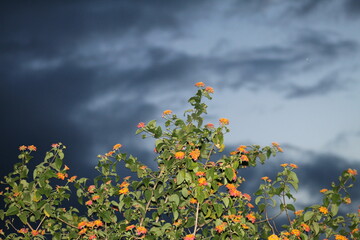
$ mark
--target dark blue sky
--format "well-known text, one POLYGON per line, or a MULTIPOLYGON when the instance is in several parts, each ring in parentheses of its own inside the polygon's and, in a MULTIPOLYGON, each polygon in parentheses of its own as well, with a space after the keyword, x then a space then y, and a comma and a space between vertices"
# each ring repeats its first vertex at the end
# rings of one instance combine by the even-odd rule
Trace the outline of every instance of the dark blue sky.
POLYGON ((152 166, 152 142, 142 140, 134 135, 138 122, 160 119, 163 110, 171 109, 179 115, 188 107, 186 101, 195 91, 194 82, 202 81, 215 88, 214 100, 210 103, 208 120, 215 123, 219 117, 229 118, 231 131, 227 140, 228 151, 241 144, 269 144, 273 141, 281 142, 285 151, 282 157, 251 174, 257 180, 264 175, 271 176, 283 161, 298 163, 304 187, 299 194, 299 203, 313 203, 320 195, 317 190, 326 187, 346 168, 359 168, 360 162, 360 93, 360 1, 352 0, 287 1, 283 0, 223 1, 199 1, 4 1, 0 3, 0 127, 1 175, 5 175, 17 160, 17 147, 22 144, 39 146, 36 158, 38 162, 52 143, 60 141, 67 145, 66 158, 74 174, 85 176, 95 176, 96 156, 107 151, 116 143, 122 143, 125 151, 139 157, 144 162, 152 166))

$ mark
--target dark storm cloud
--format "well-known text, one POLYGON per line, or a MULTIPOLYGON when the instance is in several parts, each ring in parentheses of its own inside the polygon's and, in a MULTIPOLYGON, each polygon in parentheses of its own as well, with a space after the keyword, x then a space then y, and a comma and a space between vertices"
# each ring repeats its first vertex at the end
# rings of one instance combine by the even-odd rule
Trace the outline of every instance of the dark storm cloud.
POLYGON ((339 79, 337 75, 330 74, 318 82, 310 86, 301 86, 295 85, 291 87, 287 96, 287 98, 297 98, 313 96, 322 96, 331 92, 335 91, 344 90, 344 83, 343 79, 339 79))

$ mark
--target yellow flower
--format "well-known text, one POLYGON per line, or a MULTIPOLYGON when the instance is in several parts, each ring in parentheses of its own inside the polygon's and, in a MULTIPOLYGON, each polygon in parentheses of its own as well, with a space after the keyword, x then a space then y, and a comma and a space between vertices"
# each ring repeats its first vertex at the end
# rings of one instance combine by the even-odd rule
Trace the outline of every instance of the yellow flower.
POLYGON ((224 125, 228 125, 229 124, 229 120, 226 118, 220 118, 219 120, 220 124, 224 125))
POLYGON ((277 235, 273 234, 267 238, 269 239, 267 240, 279 240, 279 237, 277 235))
POLYGON ((324 214, 328 214, 328 209, 325 207, 321 206, 319 209, 319 211, 323 213, 324 214))

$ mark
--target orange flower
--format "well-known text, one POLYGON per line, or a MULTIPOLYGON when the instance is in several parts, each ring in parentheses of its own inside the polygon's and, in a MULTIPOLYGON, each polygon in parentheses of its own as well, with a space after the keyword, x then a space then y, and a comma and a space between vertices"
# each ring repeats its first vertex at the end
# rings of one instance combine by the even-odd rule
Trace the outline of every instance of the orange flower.
POLYGON ((185 153, 183 152, 176 152, 175 154, 175 158, 178 159, 183 159, 185 157, 185 153))
POLYGON ((24 233, 24 234, 28 232, 28 229, 26 228, 20 228, 22 229, 18 230, 18 233, 24 233))
POLYGON ((229 189, 229 192, 230 196, 235 197, 240 197, 241 196, 241 192, 236 189, 229 189))
POLYGON ((197 202, 198 201, 194 198, 191 198, 190 201, 191 204, 196 204, 197 202))
POLYGON ((209 93, 214 93, 214 89, 213 88, 208 86, 208 87, 205 88, 205 91, 209 93))
POLYGON ((56 173, 58 179, 64 180, 68 175, 60 172, 56 173))
POLYGON ((199 171, 200 172, 196 172, 196 176, 204 176, 207 174, 205 172, 199 171))
POLYGON ((77 176, 73 176, 67 180, 69 181, 67 182, 74 182, 76 180, 77 176))
POLYGON ((60 145, 56 143, 55 143, 50 146, 53 148, 58 148, 60 145))
POLYGON ((125 230, 128 231, 136 227, 135 225, 131 225, 127 226, 125 230))
POLYGON ((142 166, 140 166, 139 169, 144 170, 148 167, 144 165, 142 166))
POLYGON ((319 209, 319 211, 323 213, 324 214, 328 214, 328 209, 325 207, 321 206, 319 209))
POLYGON ((128 187, 130 185, 127 181, 123 181, 119 186, 121 188, 128 187))
POLYGON ((355 169, 350 169, 350 167, 347 171, 350 175, 354 176, 357 175, 357 170, 355 169))
POLYGON ((88 239, 94 240, 92 239, 96 239, 96 235, 92 235, 88 237, 90 238, 88 239))
POLYGON ((249 194, 245 193, 242 195, 242 196, 249 201, 251 201, 251 196, 249 194))
POLYGON ((163 111, 163 115, 162 113, 163 116, 172 114, 172 110, 167 110, 163 111))
POLYGON ((235 189, 236 189, 236 186, 233 184, 227 184, 226 187, 228 190, 235 189))
POLYGON ((80 230, 78 234, 81 235, 86 233, 87 229, 88 228, 83 228, 85 229, 80 230))
POLYGON ((32 230, 31 232, 32 236, 36 236, 40 234, 40 232, 36 230, 32 230))
POLYGON ((293 229, 292 231, 291 229, 291 234, 296 236, 299 237, 301 233, 298 229, 293 229))
POLYGON ((103 226, 103 222, 100 220, 95 220, 94 223, 97 227, 102 227, 103 226))
POLYGON ((268 239, 269 240, 279 240, 279 237, 277 235, 273 234, 269 236, 268 239))
POLYGON ((299 211, 295 211, 294 214, 297 215, 297 216, 302 214, 304 210, 297 210, 299 211))
POLYGON ((220 118, 219 120, 220 124, 224 125, 228 125, 229 124, 229 120, 226 118, 220 118))
POLYGON ((172 224, 177 227, 181 225, 182 224, 182 220, 181 219, 177 220, 177 221, 172 224))
POLYGON ((70 169, 67 165, 66 166, 65 164, 64 169, 66 171, 70 169))
POLYGON ((144 128, 145 127, 145 123, 144 122, 140 122, 139 124, 138 122, 137 128, 144 128))
POLYGON ((207 183, 206 178, 202 177, 198 179, 198 182, 200 186, 204 186, 208 185, 208 181, 207 183))
POLYGON ((279 143, 275 142, 272 142, 272 145, 275 147, 279 147, 280 146, 279 143))
POLYGON ((349 239, 344 236, 340 235, 335 235, 335 239, 338 240, 347 240, 349 239))
POLYGON ((281 167, 285 167, 289 165, 286 163, 280 165, 281 167))
POLYGON ((33 145, 31 145, 26 148, 29 148, 27 149, 31 151, 35 151, 38 149, 33 145))
POLYGON ((328 191, 328 189, 324 189, 326 188, 322 189, 321 188, 320 193, 324 193, 328 191))
POLYGON ((92 200, 95 201, 99 199, 101 197, 98 195, 94 195, 93 197, 92 195, 92 200))
POLYGON ((119 190, 119 194, 127 194, 129 191, 129 189, 125 187, 126 188, 123 188, 119 190))
POLYGON ((19 147, 19 148, 20 151, 24 151, 28 148, 24 145, 23 145, 19 147))
POLYGON ((297 168, 299 167, 295 164, 289 164, 289 166, 296 169, 297 168))
POLYGON ((249 229, 249 226, 245 224, 241 224, 242 228, 245 229, 249 229))
POLYGON ((304 231, 309 232, 310 230, 310 229, 309 225, 305 224, 306 223, 301 223, 302 228, 303 226, 304 231))
POLYGON ((265 176, 261 178, 262 180, 266 181, 270 178, 266 176, 265 176))
POLYGON ((195 236, 192 234, 188 234, 190 235, 186 235, 183 239, 184 240, 195 240, 195 236))
POLYGON ((344 202, 347 204, 351 204, 351 198, 346 197, 345 199, 344 197, 344 202))
POLYGON ((254 208, 253 204, 249 203, 247 203, 247 206, 250 208, 254 208))
POLYGON ((141 227, 137 227, 136 230, 136 234, 139 235, 146 234, 147 233, 147 229, 145 227, 139 226, 141 227))
POLYGON ((78 229, 81 229, 86 226, 86 222, 82 221, 83 222, 79 222, 78 225, 78 229))
POLYGON ((110 151, 104 155, 107 157, 108 157, 112 156, 115 152, 114 151, 110 151))
POLYGON ((85 202, 85 205, 90 206, 94 203, 93 202, 92 200, 89 200, 85 202))
POLYGON ((249 162, 249 160, 247 156, 245 155, 243 155, 239 158, 244 162, 249 162))
POLYGON ((277 148, 279 152, 283 152, 283 149, 281 147, 277 147, 277 148))
POLYGON ((214 128, 214 124, 210 123, 209 123, 204 126, 207 128, 214 128))
POLYGON ((198 149, 194 149, 196 150, 191 151, 189 154, 193 160, 198 160, 198 159, 200 155, 200 150, 198 149))
POLYGON ((215 227, 215 231, 217 231, 219 233, 223 232, 226 226, 226 223, 224 222, 219 225, 215 227))
POLYGON ((197 87, 203 87, 206 85, 202 82, 198 82, 194 85, 197 87))
POLYGON ((255 222, 256 218, 253 214, 252 212, 248 214, 247 213, 246 218, 253 223, 255 222))
POLYGON ((116 144, 113 146, 113 150, 117 150, 122 147, 122 144, 116 144))
POLYGON ((96 189, 95 185, 90 185, 88 188, 88 192, 90 193, 94 193, 95 187, 96 189))

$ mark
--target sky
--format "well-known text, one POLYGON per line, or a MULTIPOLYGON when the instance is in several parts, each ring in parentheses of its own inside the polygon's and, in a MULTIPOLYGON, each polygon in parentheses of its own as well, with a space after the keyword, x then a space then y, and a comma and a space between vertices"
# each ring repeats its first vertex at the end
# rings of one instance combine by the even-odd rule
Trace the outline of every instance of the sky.
MULTIPOLYGON (((321 196, 318 190, 330 187, 330 182, 336 180, 343 170, 360 167, 360 1, 354 0, 305 0, 301 1, 273 0, 233 1, 130 1, 4 1, 0 3, 0 128, 1 176, 6 175, 17 160, 19 145, 33 145, 38 147, 34 161, 40 162, 52 143, 61 142, 67 146, 65 159, 73 174, 85 177, 96 176, 97 155, 109 151, 114 144, 121 143, 124 151, 132 154, 147 165, 155 167, 152 151, 153 143, 134 135, 138 123, 161 118, 162 110, 170 109, 179 116, 189 107, 187 101, 196 91, 194 83, 201 81, 216 89, 205 121, 216 123, 221 116, 229 119, 231 132, 225 137, 226 151, 230 151, 243 144, 268 145, 275 141, 280 143, 284 150, 282 156, 269 160, 269 164, 243 174, 248 180, 248 188, 252 189, 260 184, 260 178, 265 175, 273 177, 283 161, 299 165, 298 172, 302 187, 297 195, 299 207, 317 202, 321 196)), ((353 190, 353 210, 360 202, 360 191, 353 190)))

